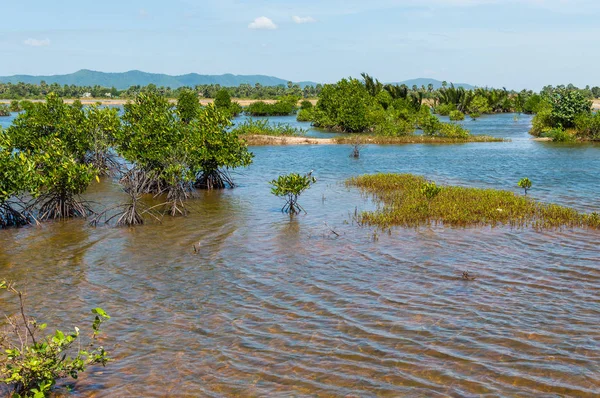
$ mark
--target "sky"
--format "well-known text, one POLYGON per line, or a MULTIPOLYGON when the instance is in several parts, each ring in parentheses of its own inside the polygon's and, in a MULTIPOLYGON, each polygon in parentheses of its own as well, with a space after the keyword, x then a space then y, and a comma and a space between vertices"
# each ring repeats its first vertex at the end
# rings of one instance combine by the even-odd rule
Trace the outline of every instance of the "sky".
POLYGON ((122 72, 135 69, 155 73, 182 74, 194 72, 201 74, 265 74, 296 81, 334 82, 342 78, 366 72, 384 82, 394 82, 423 77, 482 86, 539 89, 548 84, 600 85, 600 0, 229 0, 151 0, 55 1, 30 0, 26 1, 7 1, 2 6, 2 22, 0 26, 0 75, 28 74, 39 75, 64 74, 86 69, 108 72, 122 72))

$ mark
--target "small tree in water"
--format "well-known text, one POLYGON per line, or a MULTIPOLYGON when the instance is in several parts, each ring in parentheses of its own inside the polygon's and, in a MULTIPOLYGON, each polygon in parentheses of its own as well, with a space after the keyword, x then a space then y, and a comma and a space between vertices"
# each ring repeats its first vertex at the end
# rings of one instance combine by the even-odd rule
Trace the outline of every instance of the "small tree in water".
POLYGON ((285 205, 282 208, 282 212, 285 212, 291 215, 300 213, 300 211, 306 212, 297 202, 299 196, 313 184, 317 181, 311 172, 305 175, 302 175, 295 173, 280 176, 275 180, 271 181, 272 188, 270 192, 279 197, 283 197, 286 201, 285 205))
POLYGON ((527 191, 532 188, 532 181, 527 178, 523 178, 518 182, 518 186, 524 190, 525 195, 527 195, 527 191))

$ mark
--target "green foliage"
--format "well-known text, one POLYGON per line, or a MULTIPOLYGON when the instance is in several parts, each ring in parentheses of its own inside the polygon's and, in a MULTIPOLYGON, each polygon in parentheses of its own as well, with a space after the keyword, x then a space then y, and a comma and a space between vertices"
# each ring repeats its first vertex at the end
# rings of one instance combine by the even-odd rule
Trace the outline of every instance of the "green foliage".
POLYGON ((196 177, 195 187, 209 189, 231 187, 235 186, 227 170, 240 167, 246 167, 252 163, 253 154, 249 152, 246 143, 242 141, 236 132, 226 130, 231 124, 228 115, 217 110, 213 105, 209 104, 201 112, 196 122, 192 124, 192 128, 188 147, 184 150, 189 159, 189 168, 196 177))
POLYGON ((440 115, 443 116, 449 116, 451 112, 456 111, 456 105, 451 103, 446 103, 448 104, 441 104, 435 107, 435 112, 440 115))
POLYGON ((313 104, 311 101, 307 100, 302 100, 300 104, 300 109, 303 110, 307 110, 312 109, 314 105, 313 104))
POLYGON ((445 186, 437 195, 429 200, 422 192, 426 179, 422 177, 408 174, 378 174, 356 177, 347 181, 347 185, 355 186, 372 195, 379 202, 384 204, 375 211, 361 213, 358 218, 360 223, 386 228, 391 226, 416 227, 433 223, 440 223, 451 226, 485 226, 508 225, 514 227, 530 226, 536 228, 582 227, 600 229, 600 218, 595 214, 582 214, 572 209, 550 204, 538 203, 526 197, 507 191, 449 186, 445 186))
POLYGON ((465 119, 465 114, 460 111, 456 110, 450 112, 449 117, 451 121, 461 121, 465 119))
POLYGON ((80 104, 67 105, 55 94, 51 93, 47 97, 45 102, 31 103, 26 106, 24 113, 19 114, 7 131, 10 136, 15 148, 21 150, 43 150, 48 139, 57 139, 61 141, 68 152, 78 159, 83 160, 90 147, 90 138, 87 130, 85 114, 80 104))
POLYGON ((306 131, 292 126, 290 124, 280 123, 271 123, 268 119, 257 120, 250 118, 235 127, 232 132, 240 136, 249 135, 287 136, 302 136, 306 134, 306 131))
POLYGON ((591 110, 591 102, 581 91, 562 88, 555 88, 548 87, 542 100, 538 105, 538 112, 532 122, 532 128, 529 133, 535 136, 547 136, 548 134, 562 138, 568 137, 559 131, 571 128, 582 128, 583 132, 578 132, 577 135, 580 139, 593 139, 593 134, 590 135, 594 128, 591 110))
POLYGON ((88 343, 83 343, 79 328, 75 328, 71 333, 65 333, 59 330, 42 338, 37 335, 46 329, 46 324, 39 324, 32 318, 27 316, 24 309, 23 293, 5 281, 0 281, 0 288, 8 291, 18 297, 20 308, 20 314, 12 317, 7 317, 9 327, 0 335, 0 381, 10 386, 13 390, 15 397, 27 397, 42 398, 49 395, 57 380, 70 377, 74 379, 89 366, 98 364, 105 366, 109 359, 103 347, 96 345, 102 323, 110 318, 102 308, 93 309, 94 318, 91 335, 88 343))
POLYGON ((426 197, 429 201, 435 198, 442 190, 442 188, 436 185, 436 183, 432 181, 427 181, 422 185, 421 190, 422 195, 426 197))
POLYGON ((232 103, 231 98, 229 93, 227 89, 222 89, 217 92, 217 93, 214 100, 214 104, 216 108, 221 110, 225 109, 229 109, 232 103))
POLYGON ((37 196, 39 188, 39 175, 36 171, 36 166, 30 157, 24 152, 15 152, 10 149, 12 146, 8 138, 0 128, 0 228, 11 226, 22 226, 30 223, 32 219, 30 212, 19 198, 22 195, 37 196))
POLYGON ((11 112, 20 112, 23 110, 19 101, 15 100, 13 100, 12 102, 11 100, 10 106, 9 108, 11 112))
POLYGON ((524 103, 523 108, 523 112, 529 114, 533 114, 538 113, 542 100, 542 96, 538 94, 531 94, 524 103))
POLYGON ((591 101, 583 95, 580 91, 568 90, 563 90, 559 89, 554 91, 549 97, 548 100, 552 106, 551 118, 552 120, 552 127, 556 127, 560 126, 564 128, 570 128, 575 126, 575 118, 581 114, 589 114, 591 111, 591 101))
POLYGON ((575 126, 577 133, 578 137, 585 140, 600 141, 600 112, 597 112, 593 114, 582 114, 578 115, 575 119, 575 126))
POLYGON ((532 188, 532 183, 530 179, 526 178, 523 178, 519 180, 518 185, 520 188, 524 189, 525 195, 527 195, 527 191, 532 188))
POLYGON ((543 137, 551 138, 553 142, 572 142, 574 141, 574 137, 567 131, 560 127, 556 127, 558 128, 553 128, 546 131, 542 134, 542 138, 543 137))
POLYGON ((54 94, 49 94, 46 102, 25 104, 25 112, 18 116, 7 132, 10 148, 26 154, 35 164, 35 170, 40 191, 40 199, 35 203, 40 205, 38 218, 42 220, 54 218, 61 218, 85 216, 91 212, 89 208, 79 197, 87 188, 95 175, 106 172, 109 147, 112 142, 112 135, 119 127, 117 111, 95 107, 84 109, 79 101, 70 106, 66 104, 54 94))
POLYGON ((182 90, 178 96, 176 110, 177 114, 182 122, 188 124, 197 117, 200 110, 200 106, 199 102, 198 97, 195 91, 189 90, 182 90))
POLYGON ((485 114, 493 112, 489 104, 487 98, 481 95, 476 95, 472 100, 468 108, 468 113, 472 115, 473 114, 485 114))
POLYGON ((230 115, 232 117, 239 115, 243 110, 240 104, 236 102, 232 102, 228 89, 222 89, 217 92, 213 105, 223 113, 230 115))
POLYGON ((458 124, 450 123, 442 123, 438 135, 442 137, 462 139, 467 139, 470 135, 469 131, 464 128, 458 124))
POLYGON ((173 111, 173 107, 165 98, 153 93, 141 94, 133 101, 128 103, 124 106, 124 113, 122 117, 123 128, 119 130, 116 139, 117 152, 126 160, 137 165, 143 170, 156 172, 159 176, 163 173, 167 166, 168 159, 178 155, 180 144, 184 142, 185 132, 184 126, 179 123, 173 111))
POLYGON ((311 108, 300 109, 297 114, 297 121, 304 122, 309 122, 314 120, 315 107, 311 108))
POLYGON ((287 97, 272 104, 270 104, 262 101, 258 101, 251 104, 245 108, 245 113, 252 116, 285 116, 293 114, 297 109, 297 97, 287 97))
POLYGON ((272 185, 271 192, 276 196, 285 198, 286 202, 282 209, 282 212, 287 212, 290 214, 296 214, 304 210, 297 202, 299 196, 313 184, 317 181, 313 176, 312 177, 312 172, 306 175, 302 175, 295 173, 280 176, 275 180, 273 180, 269 183, 272 185))
POLYGON ((320 93, 319 100, 315 108, 313 123, 315 126, 349 132, 365 132, 371 126, 368 119, 368 115, 372 106, 376 103, 375 99, 369 93, 363 84, 359 80, 350 78, 351 79, 343 79, 337 83, 325 85, 320 93))
POLYGON ((0 104, 0 117, 4 117, 9 116, 11 115, 11 111, 8 105, 4 104, 0 104))

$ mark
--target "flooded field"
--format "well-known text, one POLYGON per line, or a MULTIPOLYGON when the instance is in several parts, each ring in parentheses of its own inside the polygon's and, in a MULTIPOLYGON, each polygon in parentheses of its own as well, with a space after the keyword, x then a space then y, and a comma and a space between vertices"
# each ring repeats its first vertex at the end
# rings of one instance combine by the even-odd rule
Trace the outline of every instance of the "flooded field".
MULTIPOLYGON (((527 175, 533 182, 532 197, 589 212, 599 210, 600 145, 535 143, 527 133, 531 117, 501 114, 463 122, 474 133, 506 138, 511 142, 441 145, 364 146, 359 160, 349 158, 349 145, 254 147, 254 165, 233 174, 240 187, 220 192, 201 192, 190 204, 191 215, 137 228, 90 227, 82 220, 46 223, 39 227, 0 230, 0 275, 27 287, 28 305, 52 327, 86 326, 90 309, 100 305, 113 317, 105 326, 104 343, 114 360, 105 368, 96 368, 80 377, 71 396, 440 396, 597 396, 600 386, 600 232, 579 230, 542 231, 489 228, 458 229, 443 227, 378 231, 353 224, 353 213, 374 206, 356 190, 344 187, 344 179, 365 173, 394 172, 421 174, 439 183, 514 190, 519 179, 527 175), (283 202, 271 194, 268 182, 282 173, 312 171, 319 181, 299 199, 308 214, 292 218, 279 212, 283 202), (462 271, 469 271, 477 280, 462 281, 462 271)), ((94 183, 87 197, 99 207, 117 202, 123 195, 111 180, 94 183)), ((0 299, 3 306, 11 306, 3 294, 0 299)))

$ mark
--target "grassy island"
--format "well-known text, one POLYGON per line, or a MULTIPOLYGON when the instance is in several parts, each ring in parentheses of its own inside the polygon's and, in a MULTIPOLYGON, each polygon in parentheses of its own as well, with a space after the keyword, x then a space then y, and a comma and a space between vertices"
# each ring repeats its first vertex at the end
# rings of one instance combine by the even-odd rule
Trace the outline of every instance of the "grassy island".
POLYGON ((345 184, 359 188, 364 192, 373 196, 380 205, 377 211, 362 212, 358 216, 358 221, 362 224, 387 228, 392 226, 413 227, 440 223, 445 225, 465 227, 470 226, 493 226, 504 225, 514 227, 530 227, 538 229, 568 227, 577 227, 600 228, 600 215, 596 213, 584 214, 573 209, 552 204, 545 204, 509 191, 451 186, 437 186, 423 177, 409 174, 377 174, 361 176, 349 179, 345 184))

